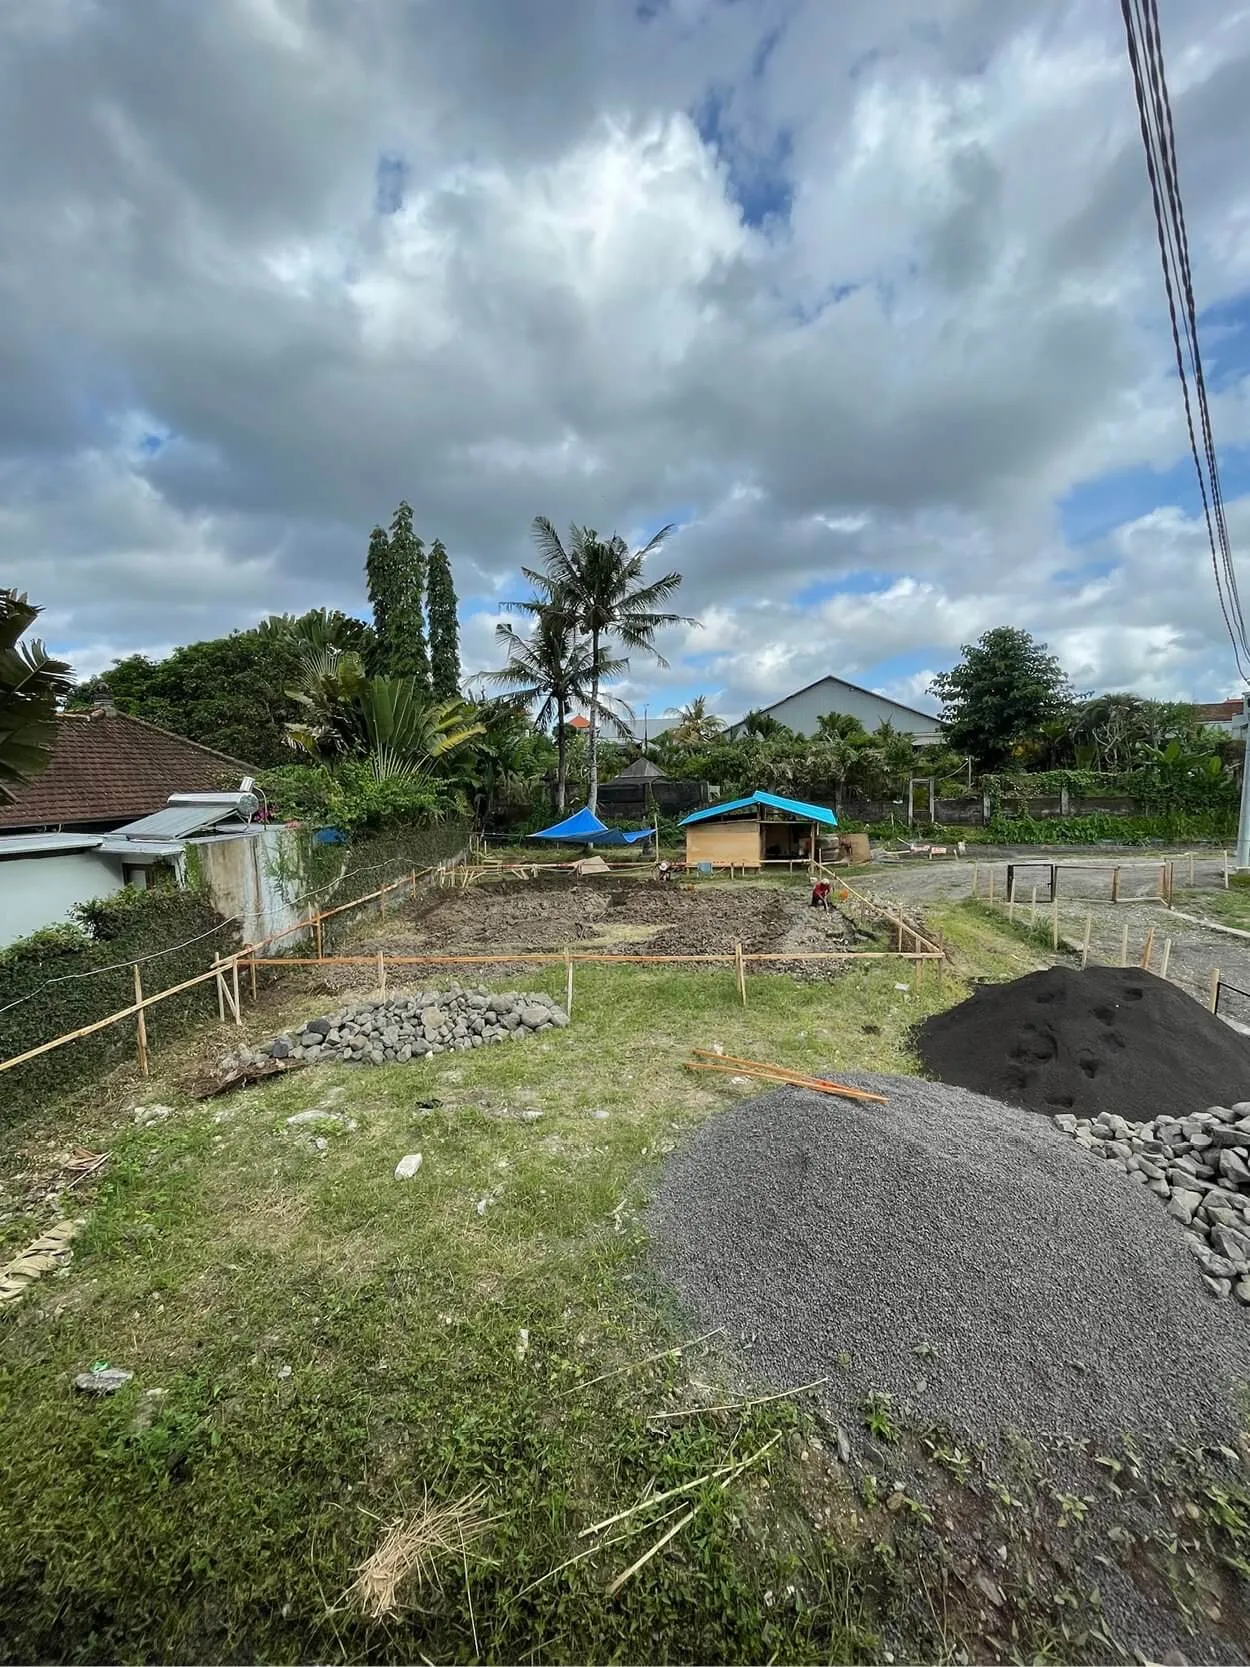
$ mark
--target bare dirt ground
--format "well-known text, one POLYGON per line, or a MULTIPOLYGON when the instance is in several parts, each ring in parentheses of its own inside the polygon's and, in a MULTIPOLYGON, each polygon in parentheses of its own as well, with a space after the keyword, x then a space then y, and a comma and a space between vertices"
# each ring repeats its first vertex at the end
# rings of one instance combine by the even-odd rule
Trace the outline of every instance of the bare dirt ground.
MULTIPOLYGON (((746 954, 853 950, 883 947, 875 934, 837 912, 811 909, 807 886, 782 884, 698 885, 609 877, 563 877, 493 882, 454 892, 434 893, 432 901, 400 916, 386 936, 385 949, 394 954, 498 953, 502 965, 511 954, 573 950, 665 955, 732 954, 738 941, 746 954)), ((767 968, 815 978, 832 975, 838 965, 798 962, 769 963, 767 968)))
MULTIPOLYGON (((1202 916, 1204 895, 1223 891, 1223 857, 1219 852, 1195 855, 1191 887, 1189 857, 1170 854, 1175 866, 1175 908, 1167 909, 1157 897, 1160 866, 1169 853, 1050 852, 1035 847, 980 861, 978 895, 985 900, 992 872, 996 903, 1007 898, 1007 861, 1036 865, 1017 869, 1015 919, 1027 922, 1032 914, 1032 885, 1039 887, 1038 919, 1049 919, 1049 864, 1053 860, 1059 868, 1059 922, 1061 941, 1083 943, 1087 913, 1090 917, 1090 961, 1108 965, 1121 965, 1127 925, 1129 963, 1139 965, 1147 936, 1154 929, 1150 968, 1160 971, 1165 941, 1171 942, 1166 976, 1196 997, 1206 1001, 1212 969, 1219 969, 1224 985, 1220 1016, 1250 1024, 1250 999, 1235 992, 1250 991, 1250 941, 1183 916, 1202 916), (1120 902, 1110 903, 1110 867, 1120 865, 1120 902)), ((977 868, 975 858, 880 866, 865 888, 881 899, 889 898, 922 914, 926 903, 971 897, 977 868)))

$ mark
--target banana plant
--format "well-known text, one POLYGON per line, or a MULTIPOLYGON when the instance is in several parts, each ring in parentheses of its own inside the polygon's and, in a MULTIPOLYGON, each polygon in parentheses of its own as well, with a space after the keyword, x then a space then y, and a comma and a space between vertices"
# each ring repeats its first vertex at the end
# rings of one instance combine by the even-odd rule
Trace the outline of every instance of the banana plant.
POLYGON ((29 602, 25 594, 0 587, 0 800, 8 802, 16 797, 15 789, 26 785, 49 766, 56 742, 56 717, 58 701, 69 693, 73 682, 71 666, 50 656, 40 640, 20 641, 42 610, 29 602))

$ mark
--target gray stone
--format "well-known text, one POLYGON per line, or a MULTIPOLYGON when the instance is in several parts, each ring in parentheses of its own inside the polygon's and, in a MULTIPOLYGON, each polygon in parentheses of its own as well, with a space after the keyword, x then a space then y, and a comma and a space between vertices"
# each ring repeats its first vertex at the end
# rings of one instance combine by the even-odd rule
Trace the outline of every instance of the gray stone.
POLYGON ((1250 1279, 1243 1278, 1236 1283, 1233 1293, 1239 1303, 1250 1305, 1250 1279))
POLYGON ((520 1015, 512 1008, 501 1013, 500 1022, 504 1029, 514 1034, 521 1023, 520 1015))
POLYGON ((286 1037, 278 1037, 273 1040, 269 1047, 269 1053, 271 1057, 279 1059, 290 1058, 292 1051, 292 1045, 286 1037))
POLYGON ((563 1008, 553 1005, 550 1014, 551 1023, 558 1028, 563 1028, 568 1026, 570 1022, 569 1016, 563 1008))
POLYGON ((1212 1131, 1210 1138, 1213 1146, 1217 1148, 1244 1148, 1250 1141, 1250 1137, 1246 1132, 1235 1126, 1224 1126, 1212 1131))
POLYGON ((1232 1261, 1243 1261, 1250 1257, 1250 1240, 1243 1234, 1232 1230, 1222 1225, 1217 1225, 1211 1230, 1210 1243, 1220 1255, 1232 1261))
POLYGON ((489 1010, 502 1016, 512 1012, 515 1004, 513 996, 501 994, 490 995, 487 1003, 489 1010))
POLYGON ((1201 1195, 1177 1187, 1174 1191, 1167 1213, 1187 1223, 1202 1202, 1201 1195))
POLYGON ((442 1008, 434 1004, 425 1008, 420 1015, 423 1028, 428 1032, 432 1031, 437 1032, 446 1021, 446 1014, 442 1008))
POLYGON ((83 1392, 98 1395, 111 1395, 133 1379, 133 1373, 124 1369, 108 1367, 103 1367, 78 1374, 73 1379, 74 1388, 83 1392))
POLYGON ((1157 1196, 1164 1199, 1169 1199, 1171 1195, 1171 1187, 1165 1179, 1151 1179, 1148 1183, 1148 1189, 1157 1196))
POLYGON ((328 1018, 318 1017, 308 1022, 305 1027, 306 1031, 317 1034, 323 1037, 327 1036, 334 1027, 328 1018))
POLYGON ((1219 1161, 1219 1172, 1229 1180, 1238 1185, 1250 1186, 1250 1169, 1238 1154, 1231 1149, 1226 1148, 1221 1151, 1219 1161))
POLYGON ((547 1009, 533 1004, 520 1009, 519 1017, 521 1024, 530 1029, 537 1029, 549 1020, 549 1014, 547 1009))
POLYGON ((1217 1279, 1205 1273, 1203 1277, 1204 1282, 1216 1297, 1227 1298, 1232 1290, 1232 1282, 1228 1279, 1217 1279))
POLYGON ((1137 1167, 1152 1180, 1162 1180, 1164 1173, 1160 1167, 1148 1158, 1140 1155, 1137 1160, 1137 1167))

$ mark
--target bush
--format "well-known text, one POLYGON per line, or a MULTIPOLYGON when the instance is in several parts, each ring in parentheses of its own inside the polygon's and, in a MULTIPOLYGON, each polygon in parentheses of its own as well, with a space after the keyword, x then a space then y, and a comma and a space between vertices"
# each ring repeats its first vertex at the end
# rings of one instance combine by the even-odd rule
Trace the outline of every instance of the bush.
POLYGON ((429 776, 377 780, 368 766, 354 761, 343 761, 333 771, 324 765, 289 764, 266 772, 259 779, 272 816, 285 820, 306 821, 318 826, 334 826, 350 834, 362 829, 375 830, 405 826, 422 828, 463 817, 466 809, 462 795, 445 779, 429 776))
MULTIPOLYGON (((46 927, 0 952, 0 1056, 8 1058, 95 1021, 133 1002, 133 962, 175 945, 187 944, 142 966, 145 990, 151 993, 202 972, 215 954, 230 951, 236 940, 201 891, 124 889, 110 897, 77 906, 73 923, 46 927)), ((0 1125, 122 1062, 135 1059, 135 1022, 121 1022, 0 1075, 0 1125)), ((212 981, 147 1011, 148 1040, 155 1046, 171 1038, 192 1019, 216 1012, 212 981)))

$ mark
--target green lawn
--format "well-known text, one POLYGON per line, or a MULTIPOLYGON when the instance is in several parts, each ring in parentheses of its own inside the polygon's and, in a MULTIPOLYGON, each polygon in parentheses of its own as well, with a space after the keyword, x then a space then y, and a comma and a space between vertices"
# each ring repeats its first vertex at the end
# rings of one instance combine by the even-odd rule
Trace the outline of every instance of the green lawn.
MULTIPOLYGON (((688 1404, 694 1378, 733 1400, 732 1367, 706 1349, 622 1371, 689 1333, 647 1276, 639 1214, 659 1162, 690 1124, 750 1090, 681 1070, 693 1045, 802 1066, 914 1070, 905 1035, 914 1020, 964 993, 948 973, 897 991, 898 966, 876 962, 826 985, 753 975, 744 1012, 729 974, 579 968, 573 1026, 520 1044, 370 1071, 318 1067, 218 1101, 194 1102, 157 1080, 138 1098, 174 1109, 147 1127, 103 1088, 93 1109, 73 1111, 72 1137, 113 1153, 100 1182, 68 1194, 62 1208, 87 1220, 70 1268, 43 1280, 0 1323, 0 1660, 817 1660, 866 1658, 919 1622, 891 1550, 846 1530, 847 1487, 809 1451, 810 1414, 783 1401, 737 1414, 648 1422, 657 1409, 688 1404), (494 1524, 395 1620, 365 1621, 347 1588, 392 1519, 481 1486, 494 1524), (776 1434, 780 1441, 736 1482, 695 1489, 696 1518, 613 1598, 604 1589, 660 1535, 664 1505, 622 1523, 620 1542, 532 1586, 592 1542, 577 1537, 590 1523, 758 1450, 776 1434), (74 1394, 70 1378, 99 1359, 134 1371, 134 1383, 107 1401, 74 1394), (357 1128, 289 1128, 287 1117, 316 1105, 356 1120, 357 1128), (415 1180, 395 1181, 394 1163, 418 1150, 425 1161, 415 1180)), ((325 1002, 290 995, 250 1024, 256 1038, 325 1002)), ((531 980, 556 994, 559 972, 531 980)), ((922 1626, 912 1647, 937 1648, 922 1626)))

